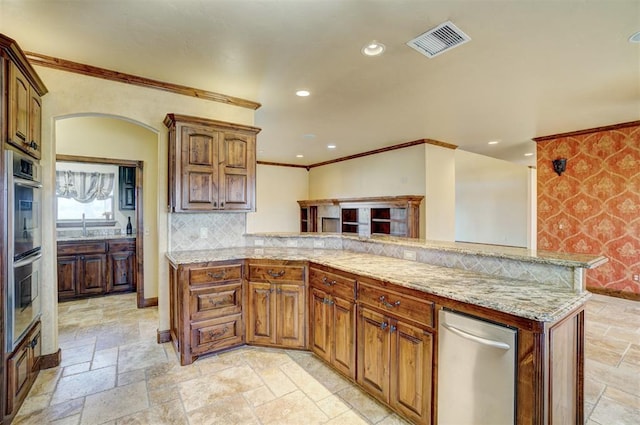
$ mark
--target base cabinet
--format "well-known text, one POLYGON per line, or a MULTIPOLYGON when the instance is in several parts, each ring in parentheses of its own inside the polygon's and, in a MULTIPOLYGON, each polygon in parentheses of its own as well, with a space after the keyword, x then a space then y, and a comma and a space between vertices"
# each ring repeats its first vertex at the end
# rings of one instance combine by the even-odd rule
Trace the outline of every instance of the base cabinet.
POLYGON ((263 345, 273 345, 292 348, 306 348, 306 309, 305 266, 283 262, 273 262, 255 263, 251 262, 249 266, 247 329, 247 343, 263 345))
POLYGON ((245 340, 245 333, 243 316, 244 292, 244 262, 218 262, 214 263, 201 263, 170 268, 170 310, 171 336, 183 366, 191 364, 198 356, 244 344, 245 340))
POLYGON ((136 290, 136 268, 135 239, 124 239, 85 241, 62 241, 57 243, 57 251, 58 301, 117 292, 128 292, 136 290))
POLYGON ((355 381, 356 375, 356 317, 355 288, 356 282, 354 278, 333 272, 317 267, 312 267, 310 271, 309 322, 309 331, 310 349, 340 372, 355 381))
POLYGON ((11 416, 15 414, 25 398, 37 376, 40 367, 41 345, 41 323, 38 321, 27 334, 23 340, 9 357, 7 363, 7 390, 6 415, 11 416))

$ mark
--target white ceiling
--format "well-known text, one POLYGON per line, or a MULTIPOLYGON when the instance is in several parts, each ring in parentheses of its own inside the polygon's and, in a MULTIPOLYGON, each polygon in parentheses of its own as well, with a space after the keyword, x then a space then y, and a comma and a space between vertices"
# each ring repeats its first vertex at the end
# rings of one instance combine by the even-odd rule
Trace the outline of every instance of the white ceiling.
POLYGON ((482 1, 372 0, 74 0, 0 0, 0 32, 16 40, 25 50, 150 78, 253 100, 263 105, 256 113, 255 124, 263 129, 258 138, 258 160, 309 164, 427 137, 456 145, 462 149, 524 164, 535 164, 535 158, 522 156, 535 150, 534 137, 618 123, 640 119, 640 44, 628 43, 628 38, 640 29, 640 0, 506 0, 482 1), (425 58, 404 43, 449 19, 473 40, 433 59, 425 58), (359 50, 374 38, 388 46, 382 57, 364 57, 359 50), (302 87, 313 92, 309 98, 299 98, 293 93, 302 87), (489 140, 501 140, 498 145, 488 146, 489 140), (338 145, 334 151, 325 147, 330 143, 338 145))

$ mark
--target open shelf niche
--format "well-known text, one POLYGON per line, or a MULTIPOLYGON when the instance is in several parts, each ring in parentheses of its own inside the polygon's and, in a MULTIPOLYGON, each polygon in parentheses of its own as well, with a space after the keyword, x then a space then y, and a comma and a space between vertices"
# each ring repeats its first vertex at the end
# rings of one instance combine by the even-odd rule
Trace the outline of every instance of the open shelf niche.
POLYGON ((396 196, 307 200, 299 200, 300 210, 300 232, 336 232, 348 234, 356 234, 361 236, 382 235, 415 238, 419 238, 420 205, 425 196, 419 195, 408 195, 404 196, 396 196))

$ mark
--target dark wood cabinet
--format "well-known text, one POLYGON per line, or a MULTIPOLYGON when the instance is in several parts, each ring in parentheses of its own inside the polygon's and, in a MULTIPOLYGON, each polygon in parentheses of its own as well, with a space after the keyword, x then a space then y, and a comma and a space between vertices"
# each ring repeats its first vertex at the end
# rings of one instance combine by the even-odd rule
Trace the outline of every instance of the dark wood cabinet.
POLYGON ((247 305, 247 343, 295 348, 304 348, 306 344, 306 266, 295 262, 268 261, 258 262, 251 261, 249 265, 249 275, 247 305))
POLYGON ((136 206, 136 167, 131 167, 119 166, 119 173, 118 187, 119 191, 119 210, 135 210, 136 206))
POLYGON ((198 356, 244 344, 245 340, 244 315, 243 309, 244 299, 244 262, 233 261, 190 264, 170 267, 170 328, 171 338, 178 353, 182 365, 191 364, 198 356))
POLYGON ((260 129, 253 127, 200 118, 172 114, 168 114, 164 121, 169 130, 169 208, 172 212, 205 211, 219 210, 224 211, 255 211, 256 136, 260 129))
POLYGON ((101 295, 116 292, 128 292, 136 290, 136 266, 135 239, 111 239, 113 240, 77 241, 61 241, 57 243, 57 252, 58 300, 61 301, 95 295, 101 295))
POLYGON ((13 417, 25 398, 37 376, 40 367, 41 349, 41 324, 39 320, 28 332, 26 336, 9 357, 7 363, 7 383, 6 414, 13 417))
POLYGON ((342 373, 352 379, 356 379, 356 306, 355 302, 356 290, 356 282, 354 276, 348 276, 337 271, 317 266, 310 267, 309 328, 309 344, 312 351, 342 373))

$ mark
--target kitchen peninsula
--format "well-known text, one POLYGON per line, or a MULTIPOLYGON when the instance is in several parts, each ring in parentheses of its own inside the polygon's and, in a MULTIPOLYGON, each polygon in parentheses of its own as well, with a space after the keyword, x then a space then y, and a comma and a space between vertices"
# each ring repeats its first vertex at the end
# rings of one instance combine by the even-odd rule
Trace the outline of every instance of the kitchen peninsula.
POLYGON ((201 355, 247 343, 311 350, 343 375, 361 385, 364 390, 416 424, 438 423, 440 371, 450 359, 439 356, 442 330, 439 315, 443 310, 504 326, 516 333, 512 371, 515 383, 511 389, 512 414, 517 424, 583 423, 584 304, 590 295, 584 289, 584 271, 608 261, 603 257, 530 252, 523 249, 419 241, 393 238, 364 238, 332 234, 246 234, 244 247, 215 250, 167 253, 170 264, 171 337, 184 365, 201 355))

